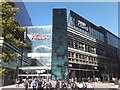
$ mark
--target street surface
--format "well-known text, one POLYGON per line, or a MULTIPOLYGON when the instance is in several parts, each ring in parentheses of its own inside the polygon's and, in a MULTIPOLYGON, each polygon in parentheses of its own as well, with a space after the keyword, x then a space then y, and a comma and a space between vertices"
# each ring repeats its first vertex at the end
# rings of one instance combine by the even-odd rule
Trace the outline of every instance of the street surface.
MULTIPOLYGON (((82 88, 78 90, 118 90, 116 89, 115 89, 115 85, 112 83, 105 83, 97 82, 99 83, 95 83, 94 89, 93 88, 87 89, 83 89, 82 87, 82 83, 77 83, 78 87, 82 88)), ((22 85, 21 83, 19 87, 16 87, 16 85, 12 85, 0 87, 0 90, 25 90, 24 85, 23 87, 23 83, 22 85)), ((55 82, 52 82, 52 86, 55 87, 55 82)), ((32 86, 31 88, 30 86, 28 90, 32 90, 32 86)), ((54 88, 54 90, 55 90, 55 89, 54 88)), ((77 89, 76 88, 76 90, 77 90, 77 89)), ((119 88, 119 90, 120 90, 120 89, 119 88)))

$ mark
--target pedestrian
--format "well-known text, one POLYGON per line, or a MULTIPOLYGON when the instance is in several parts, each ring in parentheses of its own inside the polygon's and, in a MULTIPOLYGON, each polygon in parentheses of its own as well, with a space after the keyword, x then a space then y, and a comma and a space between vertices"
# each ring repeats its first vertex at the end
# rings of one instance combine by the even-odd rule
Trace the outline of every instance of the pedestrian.
POLYGON ((51 83, 47 81, 46 84, 46 88, 47 90, 51 90, 52 86, 52 84, 51 83))
POLYGON ((112 78, 112 82, 114 83, 115 82, 115 78, 113 76, 112 78))
POLYGON ((56 90, 60 90, 60 82, 58 80, 56 83, 55 89, 56 87, 56 90))
POLYGON ((28 90, 28 87, 29 81, 27 77, 24 82, 24 84, 25 90, 28 90))
POLYGON ((67 85, 68 84, 64 83, 61 88, 61 90, 67 90, 67 85))
POLYGON ((88 88, 94 88, 92 86, 92 82, 89 76, 88 79, 88 86, 87 84, 88 88))
POLYGON ((95 85, 96 80, 94 75, 92 79, 91 77, 91 84, 94 89, 95 85))
POLYGON ((36 83, 36 78, 34 78, 31 83, 31 85, 33 88, 33 90, 36 90, 37 82, 36 83))
POLYGON ((119 87, 120 89, 120 77, 118 81, 119 87))
POLYGON ((38 81, 37 90, 44 90, 44 88, 42 86, 42 81, 40 81, 39 83, 38 81))
POLYGON ((85 78, 82 78, 82 83, 83 87, 81 88, 87 88, 87 86, 85 78))
POLYGON ((20 78, 17 78, 16 81, 16 87, 19 87, 20 82, 20 78))
POLYGON ((114 83, 115 84, 115 88, 118 88, 119 84, 118 86, 119 82, 118 84, 118 79, 116 77, 114 83))
POLYGON ((71 84, 69 82, 67 85, 67 90, 72 90, 71 84))

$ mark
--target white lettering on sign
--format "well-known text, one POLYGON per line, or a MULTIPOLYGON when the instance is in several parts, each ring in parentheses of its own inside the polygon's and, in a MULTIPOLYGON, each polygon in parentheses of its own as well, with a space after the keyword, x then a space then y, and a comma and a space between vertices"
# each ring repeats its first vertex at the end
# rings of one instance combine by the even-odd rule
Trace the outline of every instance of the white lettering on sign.
POLYGON ((50 35, 46 35, 40 34, 42 35, 37 35, 37 33, 31 33, 31 39, 34 40, 49 40, 50 39, 50 35))
POLYGON ((84 30, 88 31, 88 26, 87 28, 86 24, 79 20, 77 21, 77 25, 79 28, 86 29, 84 30))

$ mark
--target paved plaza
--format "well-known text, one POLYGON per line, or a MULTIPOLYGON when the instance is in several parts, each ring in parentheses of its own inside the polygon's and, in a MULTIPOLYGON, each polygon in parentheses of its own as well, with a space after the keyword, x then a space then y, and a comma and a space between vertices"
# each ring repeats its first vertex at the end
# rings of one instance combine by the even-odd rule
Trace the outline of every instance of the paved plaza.
MULTIPOLYGON (((78 89, 81 90, 118 90, 116 89, 115 89, 115 85, 112 83, 104 83, 98 82, 97 84, 96 82, 94 88, 88 88, 90 89, 86 88, 88 89, 83 89, 82 87, 82 83, 77 83, 78 87, 82 89, 78 89)), ((0 86, 0 90, 25 90, 24 85, 23 87, 23 83, 22 85, 21 83, 19 87, 16 87, 16 85, 12 85, 1 87, 0 86)), ((52 82, 53 89, 55 86, 55 82, 52 82)), ((32 90, 32 86, 31 88, 30 86, 28 90, 32 90)), ((53 90, 55 90, 54 88, 53 90)), ((77 88, 76 90, 78 90, 77 88)), ((119 88, 119 90, 120 90, 120 89, 119 88)))

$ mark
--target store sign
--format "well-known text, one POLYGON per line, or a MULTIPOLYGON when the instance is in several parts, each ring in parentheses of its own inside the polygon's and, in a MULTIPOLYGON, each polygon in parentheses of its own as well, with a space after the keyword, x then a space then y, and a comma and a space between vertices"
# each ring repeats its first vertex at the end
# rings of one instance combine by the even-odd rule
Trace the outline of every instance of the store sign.
POLYGON ((86 24, 79 20, 76 20, 76 25, 75 23, 76 27, 81 28, 87 31, 88 31, 88 28, 86 24))
POLYGON ((70 18, 71 16, 70 25, 71 23, 73 27, 74 26, 78 28, 82 29, 86 31, 88 31, 88 27, 86 23, 82 21, 83 18, 79 15, 72 11, 70 11, 70 18))
POLYGON ((50 39, 50 35, 42 35, 44 34, 39 35, 36 33, 31 33, 31 39, 34 40, 49 40, 50 39))

